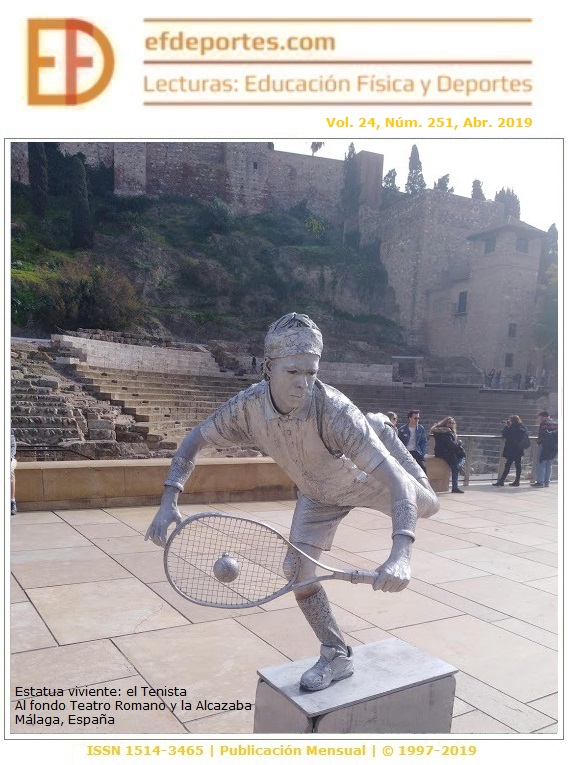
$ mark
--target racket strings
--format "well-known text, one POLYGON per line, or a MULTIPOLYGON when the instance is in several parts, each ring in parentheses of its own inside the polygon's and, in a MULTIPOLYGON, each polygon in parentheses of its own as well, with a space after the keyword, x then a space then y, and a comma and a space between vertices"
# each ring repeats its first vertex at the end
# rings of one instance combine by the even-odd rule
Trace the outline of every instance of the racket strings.
POLYGON ((231 516, 216 516, 212 515, 196 519, 182 526, 171 540, 167 554, 167 567, 173 586, 191 600, 207 605, 237 607, 268 599, 287 586, 288 582, 283 572, 283 565, 288 549, 287 542, 273 530, 250 520, 231 516), (238 563, 238 575, 231 583, 220 582, 213 573, 213 566, 226 553, 238 563))

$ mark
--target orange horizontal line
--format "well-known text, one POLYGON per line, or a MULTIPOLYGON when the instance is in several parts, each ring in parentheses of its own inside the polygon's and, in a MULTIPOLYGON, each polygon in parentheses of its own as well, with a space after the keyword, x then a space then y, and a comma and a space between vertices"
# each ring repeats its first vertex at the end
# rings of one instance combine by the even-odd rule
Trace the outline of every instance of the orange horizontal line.
POLYGON ((322 102, 262 101, 202 101, 190 102, 180 101, 162 102, 147 101, 142 104, 148 106, 272 106, 373 106, 377 107, 388 106, 423 106, 427 107, 436 106, 532 106, 534 102, 498 102, 468 101, 464 102, 442 101, 423 102, 399 101, 388 102, 380 101, 340 101, 322 102))
POLYGON ((187 59, 173 60, 144 60, 144 65, 223 65, 303 65, 382 65, 532 65, 533 60, 373 60, 301 60, 297 61, 277 60, 196 60, 187 59))
POLYGON ((183 23, 221 23, 225 22, 236 23, 265 23, 274 22, 283 23, 287 22, 294 23, 300 23, 304 22, 311 23, 390 23, 532 23, 533 19, 521 17, 471 18, 448 18, 444 17, 438 18, 349 18, 239 18, 145 18, 144 23, 162 23, 166 22, 183 23))

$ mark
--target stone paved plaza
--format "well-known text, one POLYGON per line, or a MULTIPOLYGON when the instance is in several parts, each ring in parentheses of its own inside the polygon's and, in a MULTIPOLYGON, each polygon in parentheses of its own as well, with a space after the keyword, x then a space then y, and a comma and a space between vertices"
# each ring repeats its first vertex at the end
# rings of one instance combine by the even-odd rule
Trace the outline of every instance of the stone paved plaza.
MULTIPOLYGON (((12 733, 185 735, 245 734, 253 732, 253 711, 216 711, 196 709, 198 700, 254 703, 258 669, 317 654, 317 642, 290 594, 257 608, 234 610, 207 608, 188 603, 175 593, 166 580, 160 550, 142 538, 155 511, 154 507, 29 512, 11 518, 12 579, 11 640, 12 733), (122 699, 142 699, 143 688, 187 687, 192 710, 115 712, 115 725, 47 727, 15 724, 15 686, 62 688, 69 712, 70 689, 87 686, 120 689, 122 699)), ((442 494, 440 513, 419 523, 413 558, 413 578, 408 590, 396 595, 376 593, 368 586, 336 582, 326 584, 341 627, 354 646, 396 636, 458 667, 452 735, 556 734, 558 717, 557 486, 537 491, 526 485, 496 489, 487 484, 469 486, 464 495, 442 494)), ((390 551, 390 520, 372 510, 354 509, 342 523, 326 561, 338 567, 375 568, 390 551)), ((262 519, 287 534, 293 510, 292 501, 182 506, 184 515, 211 509, 262 519)))

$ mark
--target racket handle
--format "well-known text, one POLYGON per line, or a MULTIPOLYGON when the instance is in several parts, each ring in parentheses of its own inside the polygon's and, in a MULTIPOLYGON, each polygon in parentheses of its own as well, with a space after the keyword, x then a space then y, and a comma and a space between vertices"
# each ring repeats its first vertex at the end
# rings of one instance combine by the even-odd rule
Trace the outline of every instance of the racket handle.
POLYGON ((361 570, 355 569, 357 570, 347 570, 336 573, 335 577, 344 580, 349 581, 354 584, 364 583, 373 585, 378 576, 378 571, 361 570))

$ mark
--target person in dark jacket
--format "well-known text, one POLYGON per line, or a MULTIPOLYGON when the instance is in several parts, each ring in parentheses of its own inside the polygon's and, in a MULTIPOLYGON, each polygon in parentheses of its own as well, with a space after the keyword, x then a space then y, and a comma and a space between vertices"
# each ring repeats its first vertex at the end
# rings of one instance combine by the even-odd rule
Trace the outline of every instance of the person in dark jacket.
POLYGON ((549 487, 552 468, 552 461, 556 457, 558 449, 558 423, 551 418, 548 411, 544 410, 539 413, 539 428, 537 442, 536 482, 530 485, 536 488, 549 487))
POLYGON ((410 410, 407 415, 407 423, 398 428, 398 436, 404 445, 426 474, 426 467, 424 459, 428 449, 427 438, 425 430, 423 426, 419 424, 420 416, 419 410, 410 410))
POLYGON ((430 434, 435 440, 435 456, 444 459, 451 469, 452 487, 452 493, 465 493, 458 486, 459 465, 461 460, 464 455, 460 453, 464 450, 457 436, 457 430, 455 418, 447 416, 432 427, 430 434))
POLYGON ((504 486, 504 482, 507 477, 512 464, 515 464, 516 475, 515 480, 509 485, 518 487, 520 485, 521 469, 521 460, 528 441, 528 432, 521 419, 518 415, 512 415, 508 418, 506 426, 503 429, 501 434, 505 441, 502 455, 506 458, 505 465, 502 474, 493 485, 496 486, 504 486))

